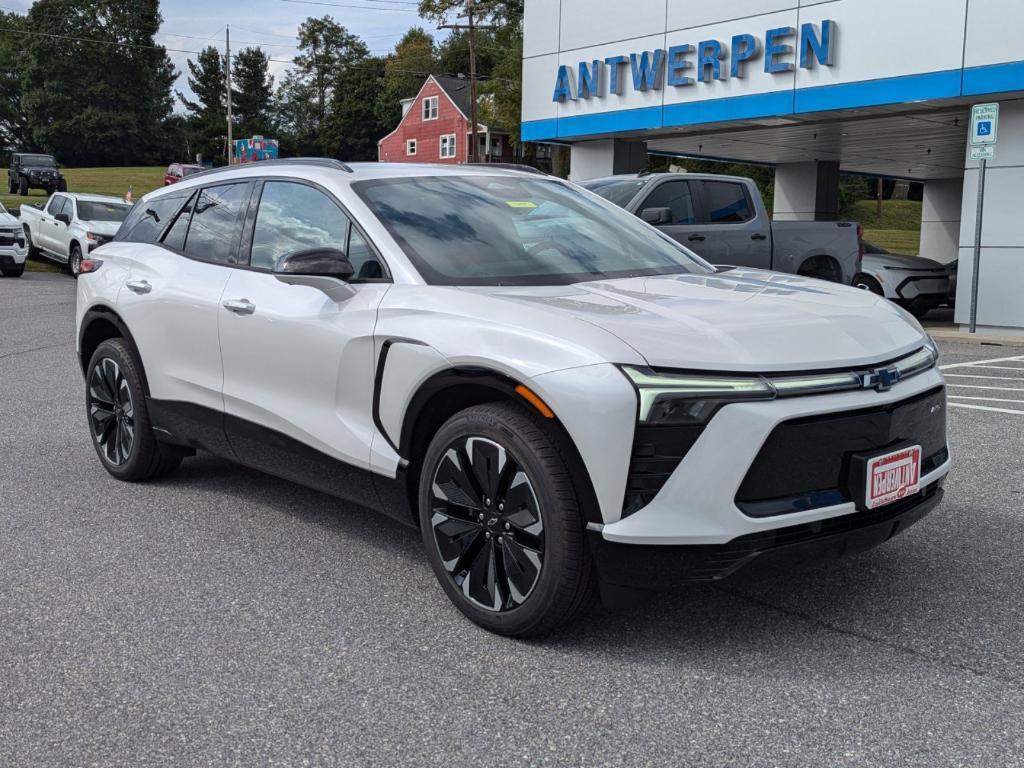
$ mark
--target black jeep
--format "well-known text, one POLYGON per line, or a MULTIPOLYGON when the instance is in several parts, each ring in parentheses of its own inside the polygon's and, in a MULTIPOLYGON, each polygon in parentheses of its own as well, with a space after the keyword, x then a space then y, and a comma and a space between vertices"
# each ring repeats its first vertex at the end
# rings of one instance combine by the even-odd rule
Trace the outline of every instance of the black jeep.
POLYGON ((65 177, 59 170, 55 158, 50 155, 26 153, 13 153, 11 158, 8 176, 8 193, 26 196, 30 189, 44 189, 49 196, 56 191, 67 192, 67 185, 65 177))

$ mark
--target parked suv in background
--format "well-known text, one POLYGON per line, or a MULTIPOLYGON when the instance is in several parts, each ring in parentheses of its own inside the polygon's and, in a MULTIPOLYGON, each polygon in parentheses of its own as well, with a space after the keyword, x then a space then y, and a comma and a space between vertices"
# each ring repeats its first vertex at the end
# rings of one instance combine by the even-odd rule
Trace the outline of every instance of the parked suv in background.
POLYGON ((887 541, 937 505, 950 464, 945 432, 945 391, 931 340, 904 310, 870 293, 801 277, 738 269, 722 273, 640 220, 567 182, 531 173, 481 167, 277 160, 201 174, 142 198, 115 237, 82 264, 76 321, 89 431, 104 469, 130 482, 166 475, 195 450, 205 450, 374 508, 420 529, 432 568, 449 599, 469 618, 498 633, 522 636, 550 631, 584 610, 597 590, 610 602, 641 588, 677 588, 681 582, 723 578, 765 554, 809 557, 859 550, 887 541))
POLYGON ((635 214, 714 264, 750 267, 815 277, 848 285, 860 270, 860 226, 853 222, 771 221, 756 184, 749 178, 705 174, 644 172, 582 181, 580 185, 635 214))
POLYGON ((853 283, 855 287, 871 291, 899 304, 919 318, 948 301, 951 289, 950 268, 936 261, 927 258, 894 254, 879 246, 865 241, 863 245, 865 252, 861 272, 855 276, 853 283))
POLYGON ((164 177, 164 186, 172 185, 193 174, 203 171, 203 166, 187 164, 174 163, 169 165, 164 177))
POLYGON ((0 273, 5 277, 19 277, 24 273, 27 256, 26 244, 20 221, 14 216, 8 212, 4 206, 0 203, 0 273))
POLYGON ((52 155, 28 153, 13 153, 10 160, 8 189, 9 193, 27 196, 30 189, 44 189, 49 196, 56 191, 67 192, 67 185, 65 177, 59 170, 55 159, 52 155))

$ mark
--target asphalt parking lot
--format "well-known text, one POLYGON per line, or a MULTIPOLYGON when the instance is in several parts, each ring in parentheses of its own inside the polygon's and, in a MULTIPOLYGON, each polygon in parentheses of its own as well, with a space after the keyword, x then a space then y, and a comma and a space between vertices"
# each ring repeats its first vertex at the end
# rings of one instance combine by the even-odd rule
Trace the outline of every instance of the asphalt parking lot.
POLYGON ((630 613, 596 614, 543 643, 498 639, 464 621, 436 585, 415 532, 372 513, 208 456, 190 460, 172 478, 144 485, 121 485, 102 472, 85 431, 81 377, 73 357, 74 283, 63 275, 29 273, 19 280, 0 280, 0 766, 290 765, 1012 766, 1024 761, 1024 486, 1024 349, 960 345, 942 347, 950 385, 950 439, 957 465, 940 509, 882 549, 807 571, 752 573, 730 582, 659 597, 630 613))

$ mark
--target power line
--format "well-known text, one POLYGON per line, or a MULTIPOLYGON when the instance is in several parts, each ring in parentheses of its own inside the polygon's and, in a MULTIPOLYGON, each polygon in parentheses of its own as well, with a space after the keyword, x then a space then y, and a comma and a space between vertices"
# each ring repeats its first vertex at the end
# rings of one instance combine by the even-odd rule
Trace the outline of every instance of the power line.
POLYGON ((374 6, 348 4, 331 2, 327 2, 323 0, 280 0, 281 2, 310 5, 334 7, 376 11, 381 12, 412 13, 419 16, 418 7, 408 8, 373 7, 374 6))

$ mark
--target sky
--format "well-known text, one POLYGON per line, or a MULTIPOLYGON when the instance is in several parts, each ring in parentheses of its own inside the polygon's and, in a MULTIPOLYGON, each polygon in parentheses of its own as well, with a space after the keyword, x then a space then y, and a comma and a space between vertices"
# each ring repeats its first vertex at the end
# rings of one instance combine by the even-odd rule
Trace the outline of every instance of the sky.
MULTIPOLYGON (((437 36, 432 23, 418 17, 414 0, 161 0, 161 10, 164 20, 157 42, 170 49, 169 54, 180 75, 175 89, 191 97, 187 82, 187 59, 196 57, 194 52, 213 44, 224 54, 225 28, 230 24, 232 51, 255 44, 263 48, 271 57, 271 71, 277 83, 289 66, 287 62, 298 52, 295 46, 298 26, 308 17, 329 15, 353 33, 361 37, 374 54, 386 54, 410 27, 420 25, 437 36)), ((32 6, 33 0, 0 0, 0 9, 23 12, 32 6)))

